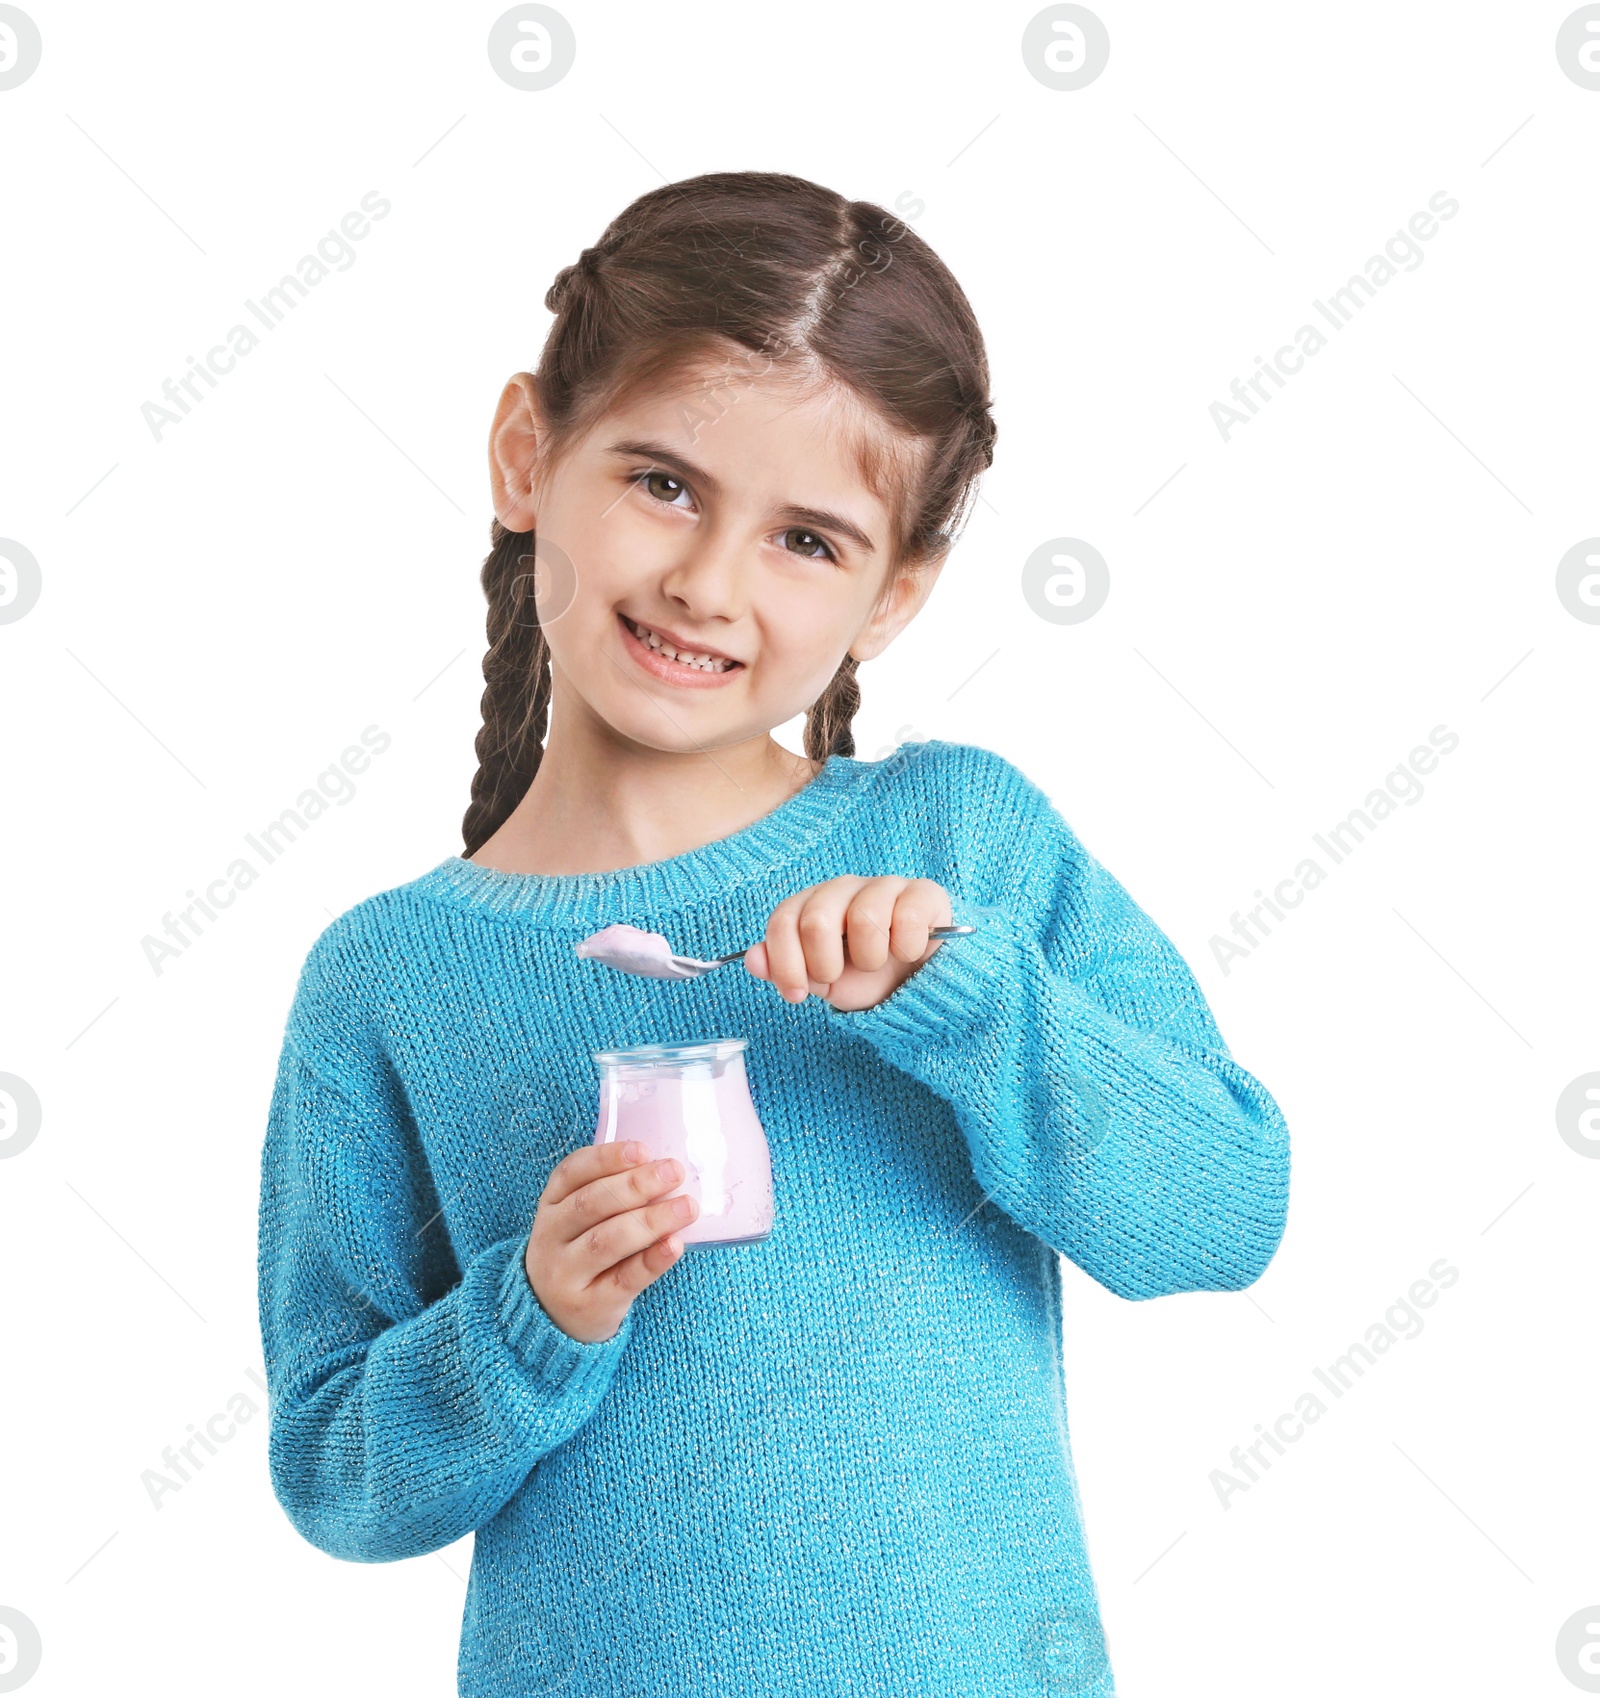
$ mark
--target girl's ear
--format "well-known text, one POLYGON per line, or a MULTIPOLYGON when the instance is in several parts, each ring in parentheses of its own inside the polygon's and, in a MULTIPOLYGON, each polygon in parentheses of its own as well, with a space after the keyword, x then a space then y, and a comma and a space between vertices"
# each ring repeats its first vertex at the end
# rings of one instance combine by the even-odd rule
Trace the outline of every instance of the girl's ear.
POLYGON ((529 372, 515 374, 505 385, 494 415, 489 446, 491 494, 494 512, 508 531, 527 532, 535 529, 534 469, 544 433, 535 379, 529 372))
POLYGON ((926 558, 915 565, 898 567, 891 584, 866 625, 847 651, 858 661, 866 661, 883 652, 923 605, 931 591, 947 556, 944 552, 926 558))

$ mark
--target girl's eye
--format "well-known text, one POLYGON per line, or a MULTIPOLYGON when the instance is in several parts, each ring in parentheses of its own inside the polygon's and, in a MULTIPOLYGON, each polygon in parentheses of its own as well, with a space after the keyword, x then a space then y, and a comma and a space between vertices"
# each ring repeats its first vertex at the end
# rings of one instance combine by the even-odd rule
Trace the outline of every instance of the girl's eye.
POLYGON ((833 551, 829 545, 815 533, 802 528, 792 528, 781 533, 784 547, 805 557, 817 559, 835 559, 833 551))
POLYGON ((689 493, 686 485, 680 480, 662 471, 651 470, 635 475, 635 481, 643 486, 651 497, 665 505, 693 505, 688 499, 689 493))

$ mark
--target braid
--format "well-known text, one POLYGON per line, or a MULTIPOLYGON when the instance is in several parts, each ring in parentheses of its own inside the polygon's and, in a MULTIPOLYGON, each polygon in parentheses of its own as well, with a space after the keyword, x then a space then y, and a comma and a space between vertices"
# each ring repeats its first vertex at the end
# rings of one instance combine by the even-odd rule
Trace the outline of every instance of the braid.
POLYGON ((491 527, 492 548, 483 565, 480 581, 488 602, 487 629, 488 647, 483 664, 485 687, 481 700, 483 723, 474 746, 480 762, 471 786, 471 803, 461 823, 466 855, 470 856, 500 828, 530 787, 542 757, 551 697, 551 672, 548 642, 538 622, 532 569, 534 534, 508 531, 496 518, 491 527))
POLYGON ((834 754, 853 756, 855 752, 852 721, 860 703, 860 692, 856 674, 859 663, 854 656, 846 654, 829 686, 807 712, 804 735, 804 752, 810 760, 824 761, 834 754))
POLYGON ((602 251, 598 246, 583 249, 578 261, 563 268, 559 271, 546 293, 544 304, 547 310, 555 314, 561 313, 568 304, 576 291, 600 276, 599 263, 602 251))

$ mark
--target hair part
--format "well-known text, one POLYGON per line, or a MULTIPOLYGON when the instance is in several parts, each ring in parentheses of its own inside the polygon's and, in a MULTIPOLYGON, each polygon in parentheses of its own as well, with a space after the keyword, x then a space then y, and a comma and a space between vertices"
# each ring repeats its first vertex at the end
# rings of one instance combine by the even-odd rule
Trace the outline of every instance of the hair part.
MULTIPOLYGON (((899 573, 943 558, 965 520, 979 475, 992 463, 994 436, 985 348, 970 304, 947 268, 911 228, 872 202, 852 201, 805 179, 773 172, 711 173, 650 191, 630 204, 550 285, 544 304, 556 316, 534 374, 546 433, 539 454, 546 470, 625 395, 685 374, 706 379, 728 370, 730 384, 776 372, 803 387, 839 386, 862 408, 854 445, 863 478, 892 514, 885 594, 899 573)), ((537 620, 532 578, 535 532, 510 532, 495 518, 480 580, 488 604, 479 762, 462 828, 467 856, 489 839, 521 801, 536 775, 547 735, 552 684, 549 644, 537 620)), ((852 721, 860 701, 855 657, 845 654, 833 679, 807 712, 803 747, 813 761, 855 754, 852 721)))

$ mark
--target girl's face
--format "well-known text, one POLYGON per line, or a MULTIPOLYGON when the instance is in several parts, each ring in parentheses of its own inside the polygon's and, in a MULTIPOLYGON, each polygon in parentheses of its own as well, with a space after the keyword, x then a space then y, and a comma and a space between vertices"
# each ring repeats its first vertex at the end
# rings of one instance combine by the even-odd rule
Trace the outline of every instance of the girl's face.
POLYGON ((715 749, 762 736, 806 710, 826 688, 847 650, 864 661, 884 649, 926 598, 938 565, 893 572, 890 509, 865 481, 855 447, 869 436, 887 445, 887 428, 848 393, 765 377, 716 386, 691 375, 624 399, 539 472, 534 462, 542 437, 533 379, 523 373, 506 385, 490 444, 496 512, 512 531, 537 530, 537 561, 528 560, 539 616, 552 652, 554 717, 583 713, 626 740, 665 752, 715 749))

